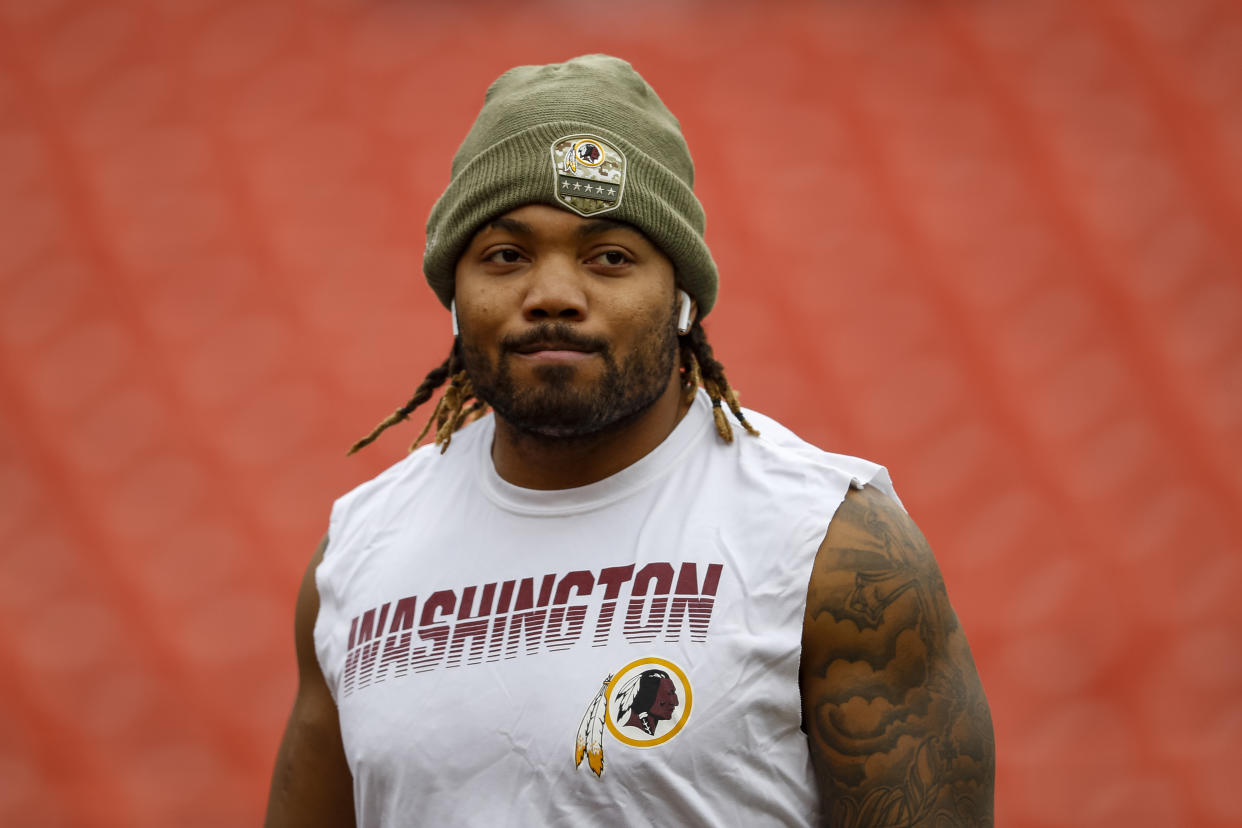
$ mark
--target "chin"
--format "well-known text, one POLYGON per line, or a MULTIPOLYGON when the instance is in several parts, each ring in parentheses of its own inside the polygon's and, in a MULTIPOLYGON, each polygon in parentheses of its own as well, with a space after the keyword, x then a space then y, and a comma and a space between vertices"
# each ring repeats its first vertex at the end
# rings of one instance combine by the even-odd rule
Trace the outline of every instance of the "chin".
POLYGON ((583 366, 573 364, 556 363, 532 366, 530 371, 534 386, 550 386, 556 388, 569 386, 575 383, 581 384, 594 381, 585 376, 588 373, 583 366))
POLYGON ((617 431, 638 420, 659 399, 631 399, 626 401, 629 405, 618 405, 598 383, 586 388, 567 387, 535 389, 492 405, 498 415, 519 432, 534 438, 559 441, 594 438, 617 431))

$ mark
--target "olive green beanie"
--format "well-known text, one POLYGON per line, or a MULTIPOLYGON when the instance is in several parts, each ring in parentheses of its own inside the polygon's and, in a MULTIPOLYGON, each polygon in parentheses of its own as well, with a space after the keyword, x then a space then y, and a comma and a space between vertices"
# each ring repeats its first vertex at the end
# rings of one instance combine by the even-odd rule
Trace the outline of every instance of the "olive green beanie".
POLYGON ((479 115, 453 159, 450 182, 428 218, 424 272, 432 289, 447 308, 454 297, 455 266, 476 231, 487 221, 525 204, 540 203, 561 207, 582 215, 618 220, 638 227, 674 264, 678 284, 696 299, 700 319, 713 307, 717 292, 717 270, 704 240, 705 215, 693 191, 694 168, 678 122, 646 81, 625 61, 605 55, 587 55, 559 64, 515 67, 502 75, 489 88, 479 115))

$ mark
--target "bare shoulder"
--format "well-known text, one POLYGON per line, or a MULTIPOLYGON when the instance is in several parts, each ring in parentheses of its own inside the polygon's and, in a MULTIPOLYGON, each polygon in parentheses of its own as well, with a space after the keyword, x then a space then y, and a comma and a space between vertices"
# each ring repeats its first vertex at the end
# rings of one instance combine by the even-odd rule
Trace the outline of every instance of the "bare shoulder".
POLYGON ((951 606, 937 562, 921 532, 903 509, 878 489, 850 490, 834 517, 819 550, 808 589, 801 673, 804 715, 812 757, 822 797, 824 824, 846 828, 881 828, 891 826, 992 826, 994 743, 990 713, 966 637, 951 606))
POLYGON ((314 553, 303 576, 295 611, 294 634, 298 671, 297 693, 277 757, 271 784, 265 825, 269 828, 288 826, 346 826, 354 824, 352 777, 344 752, 337 707, 321 671, 314 645, 314 629, 319 609, 319 596, 314 575, 329 542, 325 535, 314 553))
POLYGON ((318 614, 320 601, 316 581, 316 571, 322 562, 330 538, 325 534, 317 546, 303 574, 299 589, 295 610, 295 644, 299 661, 299 674, 306 668, 314 667, 314 672, 319 673, 318 664, 314 649, 313 633, 318 614))

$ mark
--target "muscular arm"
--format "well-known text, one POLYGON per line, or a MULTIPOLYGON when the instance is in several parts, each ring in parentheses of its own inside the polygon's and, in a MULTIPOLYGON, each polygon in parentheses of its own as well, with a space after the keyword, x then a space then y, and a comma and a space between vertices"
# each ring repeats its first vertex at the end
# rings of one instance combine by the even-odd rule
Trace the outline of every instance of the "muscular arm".
POLYGON ((326 535, 316 551, 305 573, 299 593, 295 618, 295 638, 299 678, 298 691, 278 754, 272 780, 265 824, 266 828, 336 828, 355 825, 351 774, 343 750, 337 708, 324 679, 315 654, 313 630, 319 608, 319 599, 314 574, 327 545, 326 535))
POLYGON ((868 487, 848 493, 821 544, 810 582, 805 619, 801 675, 804 715, 812 759, 823 801, 823 823, 834 828, 892 828, 992 826, 994 746, 990 712, 965 636, 949 602, 939 569, 924 537, 903 510, 882 492, 868 487))

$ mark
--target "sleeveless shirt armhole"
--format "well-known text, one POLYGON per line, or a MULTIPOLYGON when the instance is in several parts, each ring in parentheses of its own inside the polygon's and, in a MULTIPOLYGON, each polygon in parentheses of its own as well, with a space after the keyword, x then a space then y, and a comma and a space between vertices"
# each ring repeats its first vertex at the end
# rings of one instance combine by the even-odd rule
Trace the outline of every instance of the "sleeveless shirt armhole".
POLYGON ((885 467, 876 465, 869 473, 861 476, 855 475, 851 477, 850 488, 861 490, 866 485, 874 486, 893 500, 902 510, 906 512, 904 505, 897 494, 893 485, 888 471, 885 467))
MULTIPOLYGON (((839 489, 840 493, 830 507, 814 515, 808 515, 800 528, 793 534, 793 541, 796 549, 802 549, 804 544, 812 545, 813 550, 811 559, 812 563, 832 521, 850 489, 860 490, 869 485, 875 487, 893 500, 904 512, 905 508, 895 491, 886 467, 856 458, 848 458, 854 463, 865 467, 848 469, 836 468, 836 472, 847 478, 847 485, 839 489)), ((810 572, 808 568, 808 580, 810 572)))
POLYGON ((341 663, 343 653, 336 652, 337 644, 332 635, 334 623, 340 611, 340 603, 334 583, 333 572, 341 563, 339 555, 333 555, 334 551, 343 548, 344 514, 348 509, 353 491, 336 500, 331 507, 328 530, 328 542, 322 558, 315 571, 315 582, 319 600, 319 606, 314 625, 313 638, 316 657, 321 673, 334 701, 339 707, 338 684, 336 672, 330 665, 341 663))
MULTIPOLYGON (((799 596, 796 609, 800 618, 804 618, 811 576, 818 556, 818 552, 830 525, 850 489, 860 489, 871 484, 890 497, 900 506, 902 505, 893 488, 886 468, 857 458, 848 458, 854 467, 850 469, 836 468, 836 472, 846 479, 846 484, 838 489, 839 495, 829 508, 806 517, 791 535, 791 552, 794 560, 805 561, 806 581, 799 596)), ((801 649, 799 649, 798 673, 801 674, 801 649)))
MULTIPOLYGON (((795 527, 790 537, 790 558, 806 577, 799 579, 800 587, 794 608, 798 619, 805 619, 810 582, 820 547, 827 533, 828 528, 836 513, 851 488, 860 488, 875 477, 864 473, 862 478, 843 469, 835 469, 844 478, 843 485, 838 484, 835 502, 822 504, 824 509, 805 516, 795 527)), ((801 676, 802 664, 802 651, 799 645, 797 671, 801 676)))

